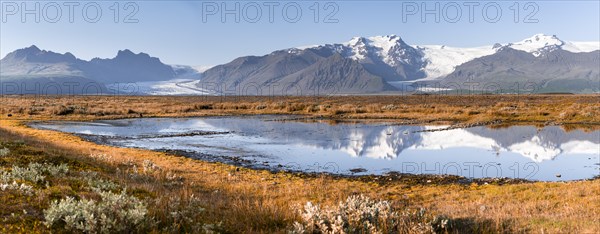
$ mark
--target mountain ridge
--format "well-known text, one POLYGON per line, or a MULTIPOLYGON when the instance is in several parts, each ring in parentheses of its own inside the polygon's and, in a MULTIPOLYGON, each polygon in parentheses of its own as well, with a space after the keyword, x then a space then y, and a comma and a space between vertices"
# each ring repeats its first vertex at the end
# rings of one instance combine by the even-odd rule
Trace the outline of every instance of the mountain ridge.
MULTIPOLYGON (((464 64, 489 56, 498 60, 510 61, 517 58, 507 57, 505 53, 510 50, 519 51, 532 56, 529 60, 520 60, 540 67, 548 65, 534 59, 539 57, 548 59, 547 54, 566 56, 570 61, 554 62, 552 71, 561 71, 576 67, 579 71, 569 72, 557 72, 564 77, 553 75, 551 80, 555 83, 548 86, 550 79, 543 79, 542 75, 555 74, 543 72, 545 69, 527 68, 520 64, 511 64, 518 67, 522 70, 506 68, 512 74, 506 73, 514 81, 524 83, 539 82, 537 90, 553 92, 597 92, 600 88, 593 84, 597 79, 600 83, 593 53, 600 50, 600 42, 568 42, 561 40, 555 35, 536 34, 531 37, 512 43, 497 43, 487 46, 468 48, 463 48, 435 45, 412 46, 403 41, 401 37, 395 35, 368 37, 354 37, 349 42, 299 47, 278 50, 266 55, 252 57, 264 61, 282 62, 280 54, 288 54, 287 61, 305 57, 308 53, 318 55, 313 63, 338 53, 342 58, 356 61, 370 74, 381 78, 390 84, 394 83, 405 84, 402 82, 431 81, 446 83, 450 80, 466 82, 465 78, 458 79, 457 68, 464 64), (568 87, 559 88, 562 79, 569 83, 568 87), (585 59, 591 59, 591 63, 585 59), (560 51, 565 53, 556 53, 560 51)), ((206 70, 199 85, 204 81, 214 83, 231 81, 230 72, 242 70, 253 71, 253 75, 245 76, 237 76, 235 82, 229 82, 230 85, 256 82, 262 85, 266 85, 265 80, 276 80, 283 75, 291 75, 284 70, 280 70, 276 67, 271 67, 264 69, 248 63, 236 65, 237 60, 206 70)), ((467 73, 480 76, 480 82, 491 83, 500 83, 499 90, 508 90, 509 83, 497 79, 505 79, 505 76, 498 78, 484 67, 470 66, 474 68, 481 68, 483 72, 467 71, 464 65, 458 73, 467 73)), ((377 90, 370 89, 364 93, 394 91, 390 89, 383 89, 377 90)), ((304 74, 305 79, 322 79, 319 77, 304 74)), ((331 64, 331 70, 339 69, 335 64, 331 64)), ((341 90, 341 93, 355 93, 348 90, 341 90)), ((520 53, 513 53, 515 57, 520 53)), ((505 62, 504 66, 511 66, 505 62)))
POLYGON ((86 94, 88 85, 96 87, 92 94, 109 93, 105 85, 109 83, 127 83, 145 81, 158 81, 172 79, 176 76, 175 70, 170 66, 164 64, 157 58, 144 53, 134 53, 127 49, 119 51, 115 57, 106 59, 94 58, 88 61, 77 58, 70 51, 63 54, 50 51, 40 50, 37 46, 34 45, 13 51, 0 60, 0 81, 5 84, 0 88, 0 92, 7 94, 29 94, 34 92, 45 94, 45 87, 54 86, 58 88, 50 94, 65 94, 65 90, 70 90, 72 85, 79 86, 74 94, 86 94), (11 92, 6 91, 5 85, 12 85, 11 92))
MULTIPOLYGON (((142 52, 136 53, 128 49, 119 50, 113 58, 95 58, 83 60, 68 52, 62 54, 41 49, 34 45, 13 51, 0 60, 0 82, 17 84, 21 82, 38 84, 67 82, 94 83, 106 90, 104 85, 116 83, 132 83, 141 82, 151 86, 151 82, 160 82, 160 86, 168 86, 165 82, 185 79, 185 87, 190 87, 193 93, 209 93, 219 95, 307 95, 396 93, 403 90, 405 84, 420 83, 427 84, 435 82, 445 85, 451 83, 463 83, 472 81, 499 84, 499 92, 505 92, 511 83, 535 83, 538 92, 562 92, 593 93, 600 92, 600 42, 571 42, 562 40, 555 35, 536 34, 521 41, 466 48, 437 45, 410 45, 397 35, 366 37, 354 37, 346 42, 282 49, 260 56, 241 56, 227 63, 209 68, 201 72, 190 66, 166 65, 158 58, 142 52)), ((155 89, 154 93, 166 93, 155 89)), ((175 83, 169 87, 181 86, 175 83)))

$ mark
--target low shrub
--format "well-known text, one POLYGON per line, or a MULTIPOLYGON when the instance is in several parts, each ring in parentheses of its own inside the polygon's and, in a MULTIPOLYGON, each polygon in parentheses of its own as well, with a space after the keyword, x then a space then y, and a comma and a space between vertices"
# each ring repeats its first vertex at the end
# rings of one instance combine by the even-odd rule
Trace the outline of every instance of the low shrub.
POLYGON ((4 191, 9 190, 13 190, 18 191, 26 195, 33 195, 34 191, 32 186, 21 183, 16 183, 18 182, 14 181, 11 183, 0 183, 0 190, 4 191))
POLYGON ((87 183, 88 181, 88 186, 94 191, 113 191, 119 189, 120 187, 119 185, 111 181, 98 178, 88 178, 87 183))
POLYGON ((10 152, 10 150, 6 148, 2 148, 1 150, 0 148, 0 157, 2 157, 7 156, 10 152))
POLYGON ((71 106, 64 106, 60 105, 62 106, 57 107, 52 110, 52 113, 55 115, 66 115, 73 114, 75 112, 75 108, 71 106))
POLYGON ((159 212, 154 211, 150 213, 156 222, 155 228, 160 230, 164 233, 182 233, 186 232, 193 233, 210 233, 209 229, 213 231, 217 231, 221 228, 220 225, 208 225, 198 221, 198 218, 204 215, 205 210, 202 206, 201 200, 193 194, 189 196, 165 196, 153 200, 152 206, 158 208, 159 212))
POLYGON ((262 110, 267 108, 268 106, 264 104, 259 104, 255 106, 255 110, 262 110))
POLYGON ((398 109, 398 107, 397 106, 392 104, 388 104, 388 105, 383 106, 381 109, 385 111, 392 111, 398 109))
POLYGON ((391 203, 387 201, 379 201, 373 200, 363 195, 349 196, 346 201, 340 202, 338 206, 321 209, 318 205, 314 205, 309 202, 299 212, 301 216, 301 222, 295 222, 292 228, 292 233, 434 233, 448 228, 448 220, 441 217, 435 217, 426 214, 424 209, 414 211, 406 210, 399 211, 392 208, 391 203))
POLYGON ((145 217, 148 211, 144 203, 133 197, 127 195, 124 189, 119 195, 111 192, 99 192, 101 199, 99 202, 86 199, 76 200, 72 197, 68 197, 59 201, 53 201, 48 209, 44 211, 45 224, 49 227, 55 227, 64 228, 71 231, 79 231, 87 233, 103 233, 126 232, 131 232, 142 229, 145 217))
POLYGON ((31 163, 26 167, 13 166, 11 171, 7 172, 0 169, 0 181, 6 182, 12 180, 22 180, 31 182, 36 183, 40 183, 44 181, 47 175, 54 176, 62 176, 67 174, 69 170, 68 166, 65 164, 55 165, 49 164, 31 163))

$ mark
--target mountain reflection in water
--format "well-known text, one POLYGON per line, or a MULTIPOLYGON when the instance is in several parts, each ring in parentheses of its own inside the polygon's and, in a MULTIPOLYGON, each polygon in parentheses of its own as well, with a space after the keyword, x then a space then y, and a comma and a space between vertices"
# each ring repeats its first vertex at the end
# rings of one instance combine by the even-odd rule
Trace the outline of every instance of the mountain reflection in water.
POLYGON ((539 129, 533 126, 514 126, 497 129, 482 127, 434 131, 423 130, 440 129, 446 126, 405 126, 381 123, 335 124, 320 122, 273 121, 274 116, 256 116, 250 117, 198 118, 177 119, 163 118, 99 121, 91 123, 57 122, 36 123, 34 127, 50 129, 81 134, 85 137, 104 137, 103 142, 118 146, 145 148, 155 150, 183 150, 213 157, 217 161, 222 157, 239 157, 267 167, 282 165, 287 168, 307 171, 328 170, 335 173, 350 174, 358 168, 365 169, 361 174, 379 174, 391 171, 410 173, 445 174, 455 174, 470 177, 515 177, 538 180, 569 180, 590 178, 599 174, 600 131, 586 132, 579 130, 566 132, 558 126, 550 126, 539 129), (199 131, 211 132, 220 134, 184 134, 199 131))

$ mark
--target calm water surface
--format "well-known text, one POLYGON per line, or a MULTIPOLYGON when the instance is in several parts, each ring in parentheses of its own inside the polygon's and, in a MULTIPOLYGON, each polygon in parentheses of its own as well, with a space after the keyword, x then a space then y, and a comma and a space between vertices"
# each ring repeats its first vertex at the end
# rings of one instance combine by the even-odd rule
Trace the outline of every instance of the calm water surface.
POLYGON ((600 174, 600 131, 586 132, 578 130, 566 132, 559 127, 550 126, 540 129, 533 126, 516 126, 498 129, 482 127, 436 131, 427 130, 444 128, 446 126, 407 126, 379 123, 339 124, 333 125, 323 122, 310 122, 278 121, 283 117, 265 116, 247 117, 179 118, 153 118, 83 122, 44 122, 32 124, 33 127, 78 134, 87 139, 110 145, 158 150, 172 150, 185 151, 187 155, 207 160, 228 162, 233 157, 251 167, 346 174, 383 174, 390 171, 417 174, 451 174, 474 178, 489 177, 506 177, 548 181, 587 179, 600 174))

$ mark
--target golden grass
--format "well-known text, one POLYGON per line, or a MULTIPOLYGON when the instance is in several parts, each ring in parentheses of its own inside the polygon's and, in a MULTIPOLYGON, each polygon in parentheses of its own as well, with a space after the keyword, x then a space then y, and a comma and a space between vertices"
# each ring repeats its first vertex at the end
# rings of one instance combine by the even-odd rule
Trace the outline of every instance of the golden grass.
POLYGON ((65 119, 80 120, 118 118, 127 118, 159 116, 173 116, 177 117, 188 116, 259 114, 296 114, 337 119, 384 119, 413 120, 423 122, 440 122, 463 123, 499 120, 512 123, 569 124, 585 124, 595 126, 600 125, 600 104, 600 95, 492 95, 452 96, 415 95, 411 96, 359 96, 337 97, 193 97, 87 96, 1 96, 0 118, 6 118, 9 114, 18 119, 65 119))
MULTIPOLYGON (((590 112, 597 116, 600 108, 597 103, 598 96, 576 96, 493 97, 481 96, 466 100, 456 97, 436 101, 436 97, 341 97, 322 99, 283 98, 285 101, 250 97, 243 100, 201 100, 207 97, 65 97, 35 100, 31 97, 3 97, 3 116, 0 121, 1 141, 19 138, 39 151, 58 153, 67 158, 103 167, 107 176, 138 190, 158 197, 178 196, 185 197, 192 193, 201 199, 205 212, 194 218, 203 223, 222 223, 226 233, 272 233, 285 232, 291 223, 299 218, 291 206, 311 201, 330 206, 353 194, 362 193, 374 198, 392 200, 396 206, 425 207, 434 213, 447 215, 460 223, 462 232, 596 233, 600 232, 600 180, 550 183, 543 182, 499 185, 426 184, 412 183, 400 180, 387 182, 376 180, 337 177, 325 175, 311 176, 302 174, 278 173, 240 168, 219 163, 211 163, 145 150, 119 148, 94 144, 65 133, 27 128, 24 124, 28 119, 62 119, 85 120, 104 118, 139 117, 139 112, 144 116, 187 116, 253 114, 300 114, 321 115, 338 118, 391 118, 422 121, 434 120, 460 123, 502 118, 507 121, 589 123, 596 124, 600 121, 595 117, 586 117, 585 113, 590 112), (182 176, 184 184, 174 187, 167 187, 155 182, 131 181, 117 175, 114 169, 129 164, 141 165, 143 160, 151 160, 166 172, 182 176), (85 112, 75 111, 66 115, 55 115, 53 109, 62 106, 82 106, 85 112), (110 161, 91 158, 91 154, 105 154, 110 156, 110 161), (39 110, 31 116, 25 111, 33 106, 39 110), (561 117, 562 113, 575 112, 561 117), (12 112, 13 117, 3 117, 12 112)), ((10 226, 47 231, 44 227, 34 222, 10 226)), ((154 211, 159 213, 168 201, 159 202, 154 211)))

